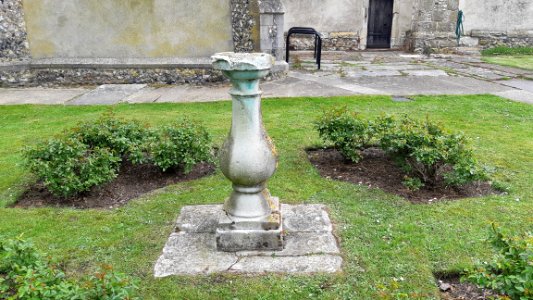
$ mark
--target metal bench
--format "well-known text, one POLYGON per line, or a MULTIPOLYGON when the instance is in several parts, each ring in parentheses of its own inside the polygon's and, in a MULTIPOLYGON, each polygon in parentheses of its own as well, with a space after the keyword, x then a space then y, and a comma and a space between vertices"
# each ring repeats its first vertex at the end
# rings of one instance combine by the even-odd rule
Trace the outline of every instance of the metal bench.
POLYGON ((293 27, 289 29, 286 40, 286 62, 289 63, 290 49, 290 36, 293 34, 301 34, 314 35, 315 39, 314 59, 316 57, 316 62, 318 66, 318 69, 320 69, 321 63, 322 42, 322 38, 320 33, 313 28, 307 27, 293 27))

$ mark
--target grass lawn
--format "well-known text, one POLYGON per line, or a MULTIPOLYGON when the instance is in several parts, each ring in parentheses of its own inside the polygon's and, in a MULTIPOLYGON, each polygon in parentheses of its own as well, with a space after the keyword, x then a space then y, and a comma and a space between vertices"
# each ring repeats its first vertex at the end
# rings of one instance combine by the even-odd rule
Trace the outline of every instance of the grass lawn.
MULTIPOLYGON (((389 97, 356 97, 273 99, 264 101, 263 111, 265 124, 280 153, 279 169, 269 183, 271 192, 286 203, 323 203, 329 206, 345 260, 342 274, 306 276, 283 276, 279 275, 251 276, 221 275, 156 279, 152 278, 152 269, 183 205, 221 203, 232 188, 220 173, 192 182, 174 185, 145 196, 115 210, 27 209, 6 208, 32 179, 23 169, 20 152, 21 148, 38 140, 57 134, 83 120, 95 119, 108 110, 105 106, 72 107, 68 106, 0 106, 0 236, 13 237, 21 234, 35 242, 40 249, 64 261, 70 274, 90 273, 100 264, 112 264, 116 270, 141 279, 140 292, 143 299, 377 299, 382 291, 396 299, 400 292, 407 292, 413 300, 438 298, 433 272, 459 272, 477 259, 489 259, 492 255, 490 249, 484 242, 489 224, 496 221, 506 229, 522 231, 533 223, 533 106, 509 101, 493 96, 417 96, 415 102, 393 103, 389 97), (429 205, 417 205, 379 190, 321 178, 307 159, 304 149, 320 142, 311 122, 325 109, 340 104, 370 116, 382 113, 404 113, 421 118, 427 116, 445 123, 448 128, 463 131, 472 138, 478 160, 495 168, 494 178, 511 186, 510 195, 436 203, 429 205)), ((119 117, 139 119, 158 126, 184 116, 203 121, 220 145, 227 133, 231 117, 230 102, 211 103, 126 105, 113 106, 113 110, 119 117)))
POLYGON ((533 47, 518 47, 514 48, 501 46, 493 48, 486 49, 481 52, 483 61, 494 64, 524 69, 529 70, 533 70, 533 47))
POLYGON ((482 60, 489 63, 494 64, 524 69, 533 71, 533 55, 523 55, 513 56, 503 55, 501 56, 494 56, 482 57, 482 60))

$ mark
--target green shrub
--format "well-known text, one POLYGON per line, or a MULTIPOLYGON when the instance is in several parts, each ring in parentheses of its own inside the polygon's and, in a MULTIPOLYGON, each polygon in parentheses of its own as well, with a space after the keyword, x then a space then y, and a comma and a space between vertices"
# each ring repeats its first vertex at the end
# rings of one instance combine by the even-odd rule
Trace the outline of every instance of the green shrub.
POLYGON ((533 55, 533 47, 515 47, 499 46, 492 48, 486 49, 481 52, 483 56, 488 56, 507 55, 533 55))
POLYGON ((410 190, 413 191, 417 191, 421 189, 424 185, 424 183, 418 177, 412 178, 408 176, 405 176, 403 181, 402 184, 410 190))
POLYGON ((147 128, 136 121, 124 121, 109 116, 105 116, 94 122, 86 122, 73 129, 71 135, 79 139, 91 149, 98 148, 107 148, 116 155, 135 164, 147 162, 148 160, 147 151, 145 147, 147 141, 150 137, 150 132, 147 128))
POLYGON ((425 184, 435 186, 440 178, 444 179, 447 184, 456 186, 461 185, 477 180, 485 179, 485 174, 479 168, 465 137, 461 134, 455 134, 449 133, 441 126, 428 120, 420 121, 405 117, 383 132, 380 142, 382 149, 393 156, 411 174, 419 178, 425 184))
POLYGON ((410 176, 404 181, 404 185, 412 190, 416 190, 427 184, 434 187, 442 178, 448 185, 459 186, 473 181, 486 179, 484 172, 479 168, 465 137, 461 134, 449 134, 441 125, 428 121, 417 121, 407 117, 398 120, 391 116, 382 116, 374 120, 364 120, 359 114, 349 111, 345 108, 336 108, 324 113, 315 123, 320 136, 326 143, 332 143, 334 147, 342 153, 344 157, 354 162, 360 162, 362 149, 378 145, 389 154, 393 156, 400 165, 410 176))
POLYGON ((529 232, 521 236, 507 237, 493 224, 490 233, 490 242, 498 253, 491 262, 486 262, 478 263, 473 269, 467 270, 463 279, 473 283, 483 288, 487 288, 506 295, 514 299, 526 300, 527 299, 533 299, 533 233, 529 232))
POLYGON ((154 138, 150 147, 150 153, 154 164, 164 171, 171 169, 175 169, 182 168, 185 173, 189 173, 196 164, 202 162, 212 162, 211 143, 211 138, 205 128, 189 121, 184 121, 171 126, 166 126, 154 133, 154 138))
POLYGON ((45 300, 49 299, 96 300, 106 299, 111 300, 135 299, 136 286, 133 281, 123 275, 113 272, 110 267, 106 267, 100 272, 94 275, 84 277, 79 282, 68 278, 58 265, 51 262, 35 249, 32 244, 19 238, 13 240, 1 238, 0 243, 0 299, 36 299, 45 300))
POLYGON ((336 108, 326 112, 314 123, 317 129, 321 138, 326 142, 332 143, 336 149, 340 151, 346 159, 356 162, 361 161, 361 150, 371 145, 375 134, 373 125, 371 122, 364 120, 356 113, 348 111, 344 106, 343 108, 336 108))
POLYGON ((91 148, 76 138, 70 137, 63 137, 61 138, 55 138, 25 150, 25 155, 27 166, 44 184, 53 195, 61 197, 69 197, 88 190, 92 187, 109 182, 117 176, 120 158, 115 155, 106 148, 91 148))

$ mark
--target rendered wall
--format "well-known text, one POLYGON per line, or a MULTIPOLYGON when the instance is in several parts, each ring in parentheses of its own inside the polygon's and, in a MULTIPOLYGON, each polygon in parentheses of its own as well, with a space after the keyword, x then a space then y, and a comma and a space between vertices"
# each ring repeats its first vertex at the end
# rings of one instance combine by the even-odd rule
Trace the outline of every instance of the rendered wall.
POLYGON ((474 30, 496 31, 505 32, 528 31, 533 31, 533 0, 460 0, 459 9, 463 10, 465 17, 464 26, 466 34, 474 30))
POLYGON ((33 58, 66 57, 90 58, 101 57, 114 58, 131 57, 135 58, 168 57, 206 57, 216 52, 233 50, 230 0, 203 0, 199 1, 185 0, 23 0, 23 5, 30 49, 33 58))
MULTIPOLYGON (((292 27, 312 27, 322 33, 330 40, 341 40, 346 38, 358 41, 358 48, 362 49, 366 48, 367 29, 369 0, 283 0, 286 9, 285 20, 285 31, 292 27)), ((391 43, 393 48, 401 47, 407 31, 411 30, 413 15, 413 4, 415 0, 394 0, 394 9, 392 34, 391 43)), ((333 43, 326 40, 327 45, 333 43)))

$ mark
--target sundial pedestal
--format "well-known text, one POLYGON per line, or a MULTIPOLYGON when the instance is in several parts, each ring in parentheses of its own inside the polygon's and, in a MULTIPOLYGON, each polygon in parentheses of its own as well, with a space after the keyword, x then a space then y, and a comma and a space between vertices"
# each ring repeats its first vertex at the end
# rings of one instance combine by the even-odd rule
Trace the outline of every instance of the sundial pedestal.
POLYGON ((231 252, 250 250, 283 250, 283 229, 279 200, 271 196, 266 186, 266 181, 274 174, 277 164, 277 153, 263 125, 261 111, 261 93, 258 82, 268 74, 272 65, 273 59, 270 55, 262 53, 227 53, 215 54, 212 58, 214 68, 222 71, 231 81, 233 86, 230 92, 232 99, 232 126, 228 137, 221 150, 220 163, 222 172, 233 184, 233 192, 225 202, 224 209, 220 214, 216 234, 217 250, 231 252))
POLYGON ((261 93, 259 89, 259 80, 268 74, 273 59, 269 54, 220 53, 213 56, 213 66, 230 78, 233 86, 230 92, 232 96, 232 123, 230 133, 220 152, 220 167, 223 173, 232 183, 233 191, 224 204, 183 206, 176 222, 175 231, 171 233, 154 268, 154 277, 164 277, 174 275, 202 275, 218 273, 237 274, 257 274, 274 273, 297 274, 333 273, 341 271, 343 259, 333 232, 333 226, 326 205, 312 204, 292 205, 280 204, 278 199, 272 196, 266 187, 267 180, 274 174, 277 164, 277 153, 263 126, 261 111, 261 93))

